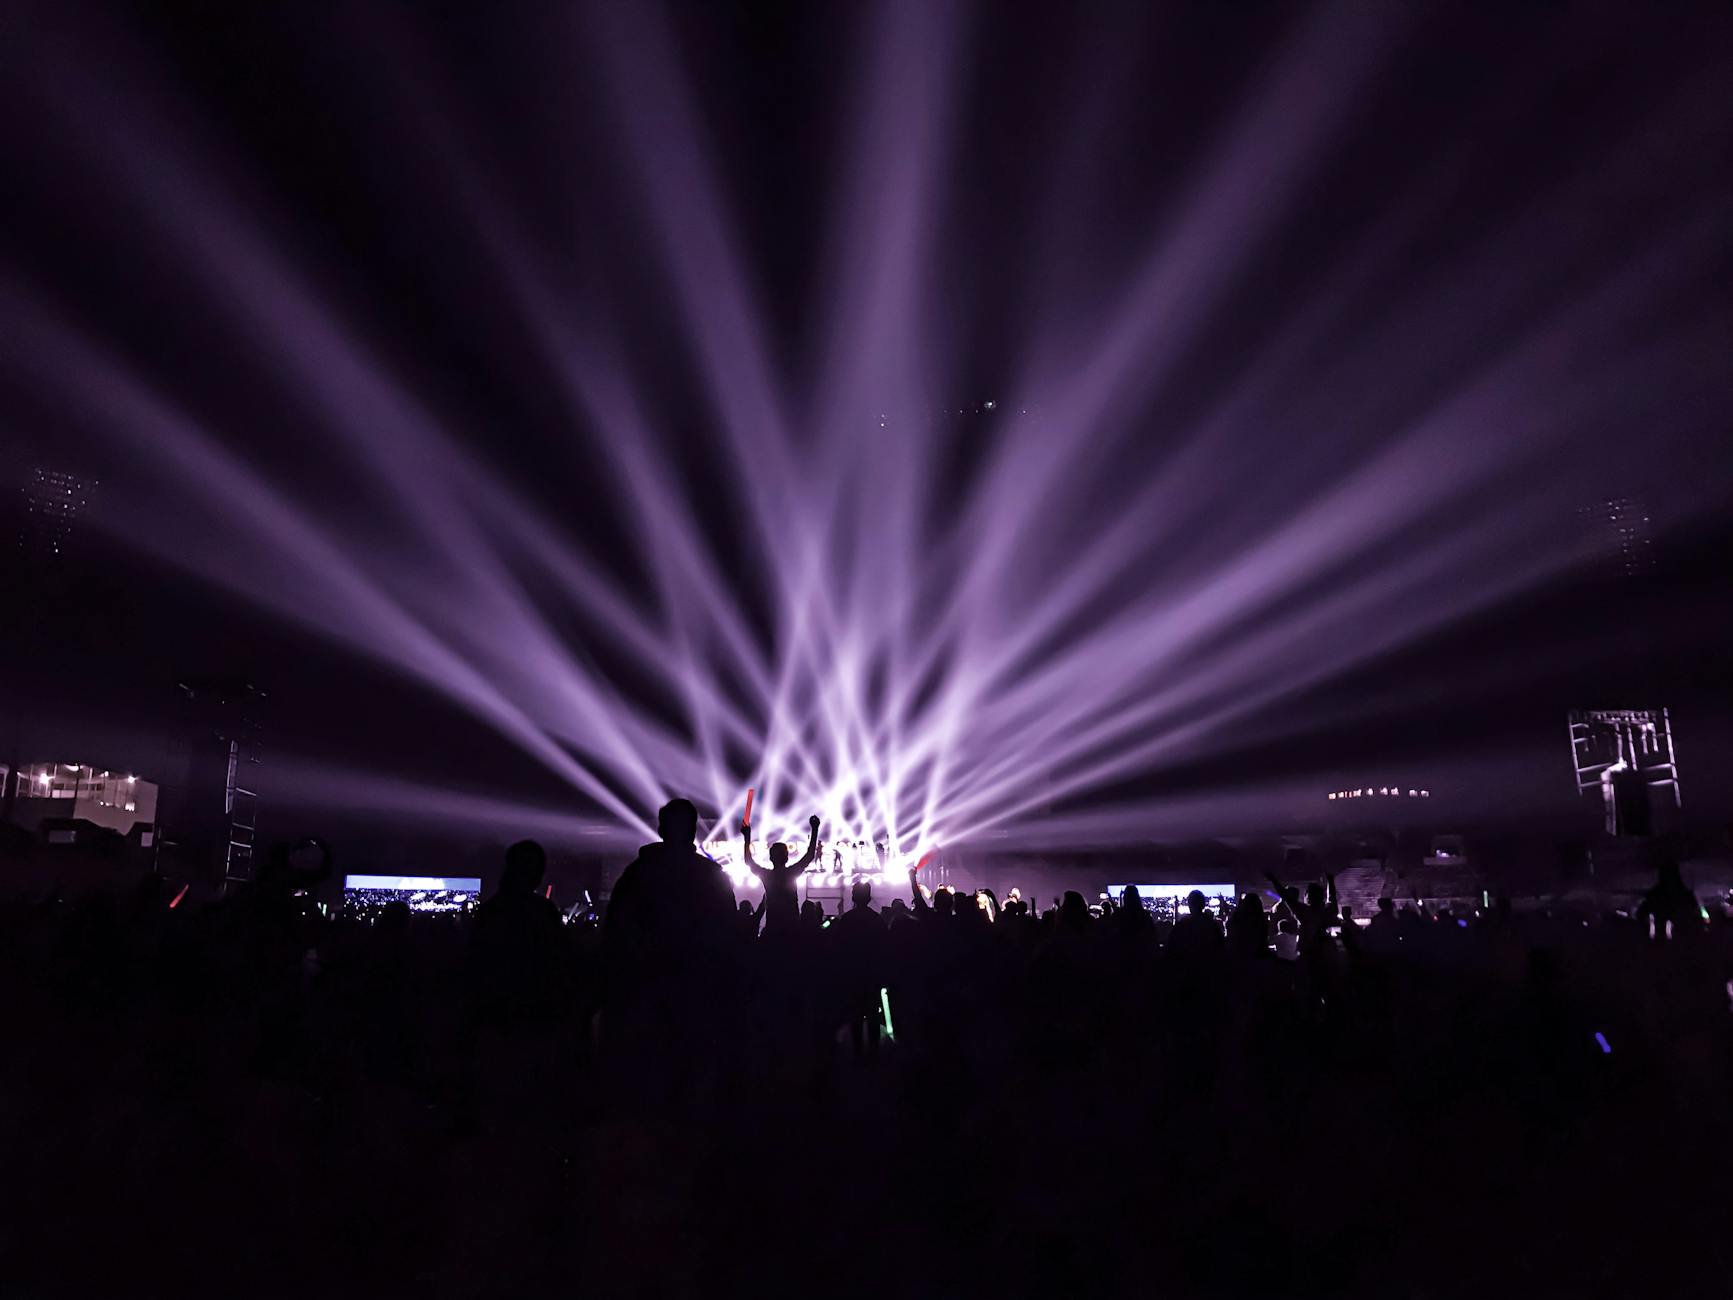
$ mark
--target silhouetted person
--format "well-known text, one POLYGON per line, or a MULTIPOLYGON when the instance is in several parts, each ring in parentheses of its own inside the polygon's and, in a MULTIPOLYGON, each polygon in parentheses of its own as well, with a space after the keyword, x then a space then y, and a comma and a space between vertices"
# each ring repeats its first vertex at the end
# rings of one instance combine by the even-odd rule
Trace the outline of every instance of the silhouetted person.
POLYGON ((1188 961, 1212 958, 1222 952, 1225 944, 1221 923, 1207 911, 1207 897, 1199 890, 1191 890, 1186 899, 1187 913, 1175 925, 1168 941, 1170 952, 1176 957, 1188 961))
POLYGON ((872 889, 871 882, 867 880, 857 880, 851 886, 850 909, 836 920, 836 925, 841 926, 846 921, 852 926, 877 926, 882 928, 883 919, 880 913, 872 905, 872 889))
POLYGON ((604 952, 607 987, 604 1027, 631 1084, 634 1103, 652 1105, 690 1100, 708 1088, 731 1027, 735 990, 731 957, 739 949, 737 913, 732 891, 719 865, 696 848, 697 812, 692 802, 678 797, 659 810, 659 842, 643 846, 616 883, 605 920, 604 952))
POLYGON ((885 964, 887 935, 883 916, 873 907, 871 882, 858 879, 851 888, 851 908, 833 921, 829 932, 835 960, 842 1014, 849 1028, 855 1056, 876 1052, 882 1028, 878 993, 886 978, 885 964))
POLYGON ((247 927, 252 930, 254 947, 284 944, 294 947, 300 944, 307 919, 312 911, 311 897, 332 874, 332 852, 322 840, 306 838, 295 843, 281 842, 272 847, 253 879, 239 892, 238 909, 247 927))
POLYGON ((1115 915, 1114 922, 1121 937, 1139 943, 1152 942, 1155 934, 1155 921, 1143 904, 1139 891, 1133 886, 1127 886, 1122 892, 1122 906, 1115 915))
POLYGON ((269 1052, 280 1059, 290 1054, 299 1016, 295 1007, 303 974, 317 959, 315 954, 317 913, 311 895, 332 873, 332 853, 322 840, 312 839, 275 844, 252 881, 239 892, 234 908, 236 923, 231 937, 241 946, 237 957, 245 976, 267 1008, 260 1017, 272 1026, 265 1036, 276 1040, 269 1052))
POLYGON ((1279 923, 1277 935, 1274 944, 1275 955, 1280 959, 1286 961, 1296 960, 1300 954, 1300 944, 1301 930, 1300 923, 1289 916, 1284 916, 1279 923))
POLYGON ((815 815, 809 819, 810 835, 808 847, 801 859, 791 866, 788 861, 789 850, 785 843, 775 841, 769 848, 770 866, 759 865, 753 856, 751 824, 744 821, 741 827, 746 865, 762 882, 765 892, 763 908, 766 930, 787 925, 798 916, 796 880, 813 862, 818 852, 819 817, 815 815))
POLYGON ((1697 899, 1683 880, 1679 863, 1675 860, 1667 859, 1659 863, 1657 883, 1643 896, 1636 913, 1637 920, 1646 926, 1652 925, 1655 939, 1665 939, 1697 929, 1702 919, 1702 913, 1697 899))
POLYGON ((690 801, 677 797, 658 812, 659 842, 643 846, 615 883, 606 918, 606 936, 610 963, 623 978, 638 978, 683 962, 692 954, 714 948, 736 914, 733 893, 719 865, 696 848, 697 810, 690 801))
POLYGON ((1309 953, 1320 950, 1327 942, 1329 929, 1339 924, 1339 920, 1334 875, 1326 875, 1327 887, 1314 882, 1307 887, 1304 908, 1299 917, 1299 939, 1301 951, 1309 953))
POLYGON ((1396 911, 1396 932, 1399 939, 1405 942, 1418 939, 1426 929, 1424 916, 1417 907, 1412 906, 1396 911))
POLYGON ((1087 930, 1092 920, 1088 907, 1081 893, 1075 890, 1065 891, 1060 903, 1058 920, 1061 933, 1079 934, 1087 930))
MULTIPOLYGON (((1273 872, 1267 872, 1266 877, 1275 888, 1281 901, 1275 911, 1279 934, 1281 920, 1291 917, 1294 921, 1297 940, 1301 949, 1311 951, 1322 945, 1329 927, 1335 923, 1336 902, 1334 876, 1327 876, 1328 888, 1315 882, 1308 886, 1303 900, 1297 888, 1283 883, 1273 872)), ((1302 859, 1296 854, 1289 854, 1289 861, 1298 863, 1302 859)))
POLYGON ((503 874, 495 894, 477 907, 469 941, 476 998, 484 1019, 500 1022, 517 1022, 547 1018, 560 1008, 563 983, 560 955, 560 914, 556 906, 540 893, 547 861, 543 847, 531 839, 515 843, 507 850, 503 874))
POLYGON ((934 890, 930 902, 918 881, 918 867, 910 870, 908 875, 911 893, 911 907, 913 916, 926 921, 950 920, 953 902, 949 887, 941 886, 934 890))
POLYGON ((1262 958, 1268 955, 1267 919, 1261 898, 1255 892, 1244 895, 1229 916, 1226 927, 1226 946, 1229 953, 1241 958, 1262 958))
POLYGON ((1385 953, 1392 951, 1398 945, 1398 919, 1394 901, 1390 896, 1379 897, 1376 913, 1366 926, 1363 945, 1370 951, 1385 953))

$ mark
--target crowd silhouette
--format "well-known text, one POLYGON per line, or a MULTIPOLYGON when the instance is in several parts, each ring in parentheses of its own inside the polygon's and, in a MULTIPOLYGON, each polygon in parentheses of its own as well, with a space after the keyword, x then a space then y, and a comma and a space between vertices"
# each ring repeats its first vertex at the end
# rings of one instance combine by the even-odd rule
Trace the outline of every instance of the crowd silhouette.
POLYGON ((178 907, 155 876, 126 896, 13 900, 0 908, 6 1019, 0 1293, 23 1296, 231 1293, 254 1295, 1355 1295, 1376 1296, 1696 1294, 1718 1272, 1728 1143, 1733 922, 1698 903, 1672 864, 1631 914, 1425 913, 1384 899, 1363 927, 1341 906, 1330 878, 1243 894, 1223 918, 1195 891, 1176 922, 1157 921, 1130 890, 1096 914, 1076 891, 1043 908, 1022 897, 911 888, 886 901, 863 879, 834 915, 794 889, 818 842, 792 863, 782 843, 759 865, 763 904, 741 903, 697 846, 698 812, 678 799, 616 883, 605 912, 567 919, 543 894, 546 854, 531 840, 510 847, 495 889, 472 913, 329 915, 313 901, 334 860, 317 841, 277 851, 246 891, 178 907))

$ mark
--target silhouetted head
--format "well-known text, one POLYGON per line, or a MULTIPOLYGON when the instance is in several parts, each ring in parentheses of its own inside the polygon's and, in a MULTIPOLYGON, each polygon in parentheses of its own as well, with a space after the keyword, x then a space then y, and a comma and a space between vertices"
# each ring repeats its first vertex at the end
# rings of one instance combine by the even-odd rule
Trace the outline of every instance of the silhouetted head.
POLYGON ((815 926, 821 925, 824 920, 822 906, 814 900, 808 900, 801 906, 801 915, 803 920, 815 926))
POLYGON ((1265 910, 1261 896, 1255 893, 1248 893, 1242 897, 1235 909, 1242 917, 1261 917, 1265 910))
POLYGON ((1377 908, 1380 914, 1391 915, 1395 912, 1395 904, 1393 898, 1387 896, 1378 898, 1377 908))
POLYGON ((514 844, 507 850, 504 870, 499 889, 500 894, 530 894, 540 887, 545 873, 546 856, 541 844, 532 840, 523 840, 514 844))
POLYGON ((870 904, 872 897, 872 889, 871 882, 863 879, 855 881, 851 889, 851 900, 854 907, 865 907, 870 904))
POLYGON ((773 866, 780 870, 787 865, 789 850, 785 842, 774 842, 769 847, 769 857, 773 866))
POLYGON ((1315 909, 1321 908, 1325 905, 1327 898, 1326 890, 1321 884, 1313 883, 1306 889, 1306 900, 1309 906, 1315 909))
POLYGON ((698 816, 696 806, 685 798, 676 798, 671 800, 660 809, 658 815, 658 834, 664 842, 676 845, 691 845, 696 841, 698 816))
POLYGON ((1188 908, 1193 915, 1202 915, 1207 907, 1207 899, 1202 891, 1194 889, 1187 894, 1186 901, 1188 908))
POLYGON ((1087 924, 1090 919, 1088 907, 1080 892, 1072 890, 1064 893, 1059 909, 1061 924, 1068 926, 1082 926, 1087 924))
POLYGON ((1128 886, 1122 891, 1121 900, 1122 905, 1128 908, 1135 906, 1141 908, 1141 895, 1135 886, 1128 886))
POLYGON ((933 893, 932 906, 936 914, 950 916, 953 912, 954 896, 948 888, 941 888, 933 893))
POLYGON ((276 844, 255 876, 255 886, 289 892, 310 888, 330 874, 332 856, 329 847, 316 838, 308 837, 292 842, 285 841, 276 844))
POLYGON ((750 917, 754 915, 755 911, 752 903, 748 900, 739 900, 737 907, 737 912, 744 917, 750 917))

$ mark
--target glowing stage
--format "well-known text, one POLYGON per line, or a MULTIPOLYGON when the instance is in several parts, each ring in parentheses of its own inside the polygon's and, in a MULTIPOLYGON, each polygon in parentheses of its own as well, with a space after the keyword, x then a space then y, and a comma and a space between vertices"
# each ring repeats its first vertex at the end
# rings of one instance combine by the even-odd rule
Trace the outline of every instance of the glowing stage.
MULTIPOLYGON (((872 884, 876 896, 909 889, 909 872, 932 858, 931 852, 894 854, 884 842, 861 839, 820 842, 820 850, 811 867, 796 878, 800 889, 846 890, 859 880, 872 884)), ((702 851, 720 865, 739 898, 763 889, 760 881, 747 866, 739 836, 729 840, 714 839, 700 846, 702 851)), ((790 861, 798 861, 807 844, 803 827, 799 833, 754 840, 754 856, 761 866, 768 863, 768 845, 779 840, 789 846, 790 861)))

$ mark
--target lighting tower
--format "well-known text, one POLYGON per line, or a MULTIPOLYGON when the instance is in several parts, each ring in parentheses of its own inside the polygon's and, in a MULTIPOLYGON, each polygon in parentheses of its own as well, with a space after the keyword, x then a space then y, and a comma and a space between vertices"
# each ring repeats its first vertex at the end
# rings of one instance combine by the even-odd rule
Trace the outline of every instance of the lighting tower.
MULTIPOLYGON (((67 561, 75 528, 94 498, 98 480, 38 464, 23 471, 15 496, 8 488, 9 503, 0 508, 16 549, 0 578, 0 597, 7 608, 3 636, 25 661, 55 651, 60 611, 77 603, 68 585, 74 575, 67 561)), ((15 774, 25 759, 30 704, 27 692, 18 691, 4 718, 4 739, 0 741, 0 764, 15 774)), ((8 782, 0 796, 0 820, 11 821, 15 809, 15 782, 8 782)))
POLYGON ((257 837, 258 778, 261 768, 262 715, 267 693, 243 676, 215 675, 185 679, 177 685, 194 710, 196 730, 189 774, 186 816, 194 838, 219 848, 224 890, 252 879, 257 837))
POLYGON ((1581 710, 1569 714, 1569 730, 1578 795, 1594 792, 1602 802, 1608 835, 1643 835, 1649 833, 1650 790, 1667 790, 1675 808, 1682 806, 1677 763, 1667 708, 1656 710, 1581 710))

